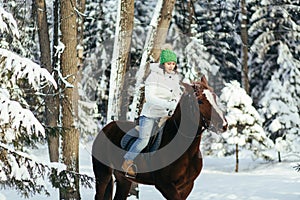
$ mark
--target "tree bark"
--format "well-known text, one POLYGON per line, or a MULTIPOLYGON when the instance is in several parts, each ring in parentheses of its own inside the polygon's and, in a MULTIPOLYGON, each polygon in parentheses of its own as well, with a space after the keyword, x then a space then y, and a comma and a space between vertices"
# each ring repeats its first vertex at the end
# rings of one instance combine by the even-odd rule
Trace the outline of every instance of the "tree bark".
POLYGON ((242 79, 243 87, 247 93, 248 95, 250 91, 250 90, 248 74, 248 42, 247 23, 247 11, 246 4, 245 0, 241 0, 242 17, 241 30, 242 48, 242 79))
POLYGON ((175 0, 159 0, 154 11, 159 13, 154 13, 150 25, 150 29, 147 36, 144 49, 145 49, 142 55, 141 64, 139 69, 136 75, 136 79, 135 92, 133 102, 131 106, 132 109, 130 119, 132 121, 137 117, 139 110, 137 107, 140 106, 141 92, 141 86, 146 74, 148 64, 147 63, 150 57, 150 59, 155 62, 158 62, 160 55, 162 46, 165 42, 169 28, 170 22, 172 18, 172 12, 174 8, 175 4, 175 0))
MULTIPOLYGON (((85 10, 86 0, 77 0, 78 9, 80 13, 79 14, 78 21, 77 38, 77 44, 78 44, 77 48, 78 66, 80 73, 81 73, 83 65, 84 58, 83 54, 84 50, 83 44, 84 32, 84 14, 85 10)), ((81 79, 82 78, 78 79, 81 80, 81 79)))
POLYGON ((122 89, 123 91, 125 73, 129 63, 131 42, 133 28, 134 18, 134 1, 123 1, 119 0, 118 11, 118 15, 117 19, 118 19, 116 26, 116 30, 113 55, 112 62, 110 80, 109 98, 108 107, 107 121, 116 120, 121 117, 121 107, 123 104, 122 89))
POLYGON ((239 151, 238 144, 236 144, 236 159, 235 172, 238 172, 239 166, 239 156, 238 155, 239 151))
MULTIPOLYGON (((76 12, 74 9, 76 5, 76 0, 62 0, 61 3, 61 21, 60 25, 61 33, 61 40, 65 47, 64 51, 61 56, 61 63, 62 75, 65 79, 72 86, 64 85, 62 88, 63 92, 62 103, 62 127, 63 125, 62 149, 63 163, 67 166, 67 170, 79 172, 79 132, 76 126, 78 115, 78 100, 79 96, 78 91, 78 82, 77 51, 76 49, 77 45, 77 31, 76 12)), ((68 200, 69 199, 80 199, 79 186, 79 180, 75 178, 73 186, 60 191, 60 198, 68 200)))
POLYGON ((281 155, 279 150, 278 153, 278 162, 281 162, 281 155))
MULTIPOLYGON (((57 90, 51 86, 44 89, 44 93, 46 94, 45 99, 45 114, 44 114, 46 130, 48 141, 49 156, 51 162, 58 162, 59 158, 59 135, 57 127, 58 125, 58 111, 59 101, 58 96, 54 94, 57 93, 57 90)), ((53 73, 53 70, 51 62, 51 54, 49 36, 47 19, 46 4, 45 0, 35 0, 37 13, 37 18, 38 30, 40 50, 41 56, 40 58, 41 66, 46 68, 50 73, 53 73)))
MULTIPOLYGON (((153 59, 153 61, 158 62, 159 60, 162 45, 164 44, 167 36, 170 24, 170 22, 172 18, 172 14, 175 4, 175 0, 163 0, 158 19, 155 19, 158 21, 157 25, 157 30, 155 33, 154 39, 153 42, 153 47, 151 51, 150 55, 153 59)), ((160 2, 159 0, 158 4, 160 2)))

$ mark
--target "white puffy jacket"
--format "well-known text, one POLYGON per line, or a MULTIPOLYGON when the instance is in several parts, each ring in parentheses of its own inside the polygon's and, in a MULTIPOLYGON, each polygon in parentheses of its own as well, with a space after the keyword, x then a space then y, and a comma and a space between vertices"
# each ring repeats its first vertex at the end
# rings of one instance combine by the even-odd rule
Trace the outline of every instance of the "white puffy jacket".
POLYGON ((182 92, 180 85, 180 79, 178 74, 174 72, 175 73, 168 73, 164 72, 164 70, 159 67, 159 63, 154 63, 150 64, 150 70, 151 70, 149 75, 145 81, 145 102, 143 108, 141 112, 141 116, 143 115, 150 118, 163 117, 167 116, 173 113, 180 99, 182 92))

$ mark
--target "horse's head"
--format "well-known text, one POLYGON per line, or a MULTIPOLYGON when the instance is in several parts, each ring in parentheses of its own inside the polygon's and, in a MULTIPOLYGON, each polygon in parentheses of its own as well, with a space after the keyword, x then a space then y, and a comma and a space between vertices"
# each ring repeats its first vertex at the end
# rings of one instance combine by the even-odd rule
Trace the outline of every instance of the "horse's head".
POLYGON ((217 132, 223 132, 227 130, 228 123, 227 122, 222 111, 219 107, 216 101, 216 95, 213 90, 208 84, 207 80, 204 75, 200 81, 194 82, 192 86, 192 89, 196 97, 201 115, 200 119, 203 126, 208 129, 217 132))

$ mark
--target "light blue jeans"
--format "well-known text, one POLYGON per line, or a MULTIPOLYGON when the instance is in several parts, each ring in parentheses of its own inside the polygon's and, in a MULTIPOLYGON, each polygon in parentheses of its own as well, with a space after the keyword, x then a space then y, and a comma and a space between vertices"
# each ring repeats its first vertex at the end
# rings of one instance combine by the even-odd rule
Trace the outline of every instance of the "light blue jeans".
POLYGON ((124 159, 127 160, 134 160, 139 153, 146 147, 149 142, 151 135, 153 131, 154 126, 157 125, 159 118, 149 118, 145 116, 141 116, 139 120, 139 125, 140 127, 139 132, 139 136, 135 142, 133 143, 128 152, 124 155, 124 159))

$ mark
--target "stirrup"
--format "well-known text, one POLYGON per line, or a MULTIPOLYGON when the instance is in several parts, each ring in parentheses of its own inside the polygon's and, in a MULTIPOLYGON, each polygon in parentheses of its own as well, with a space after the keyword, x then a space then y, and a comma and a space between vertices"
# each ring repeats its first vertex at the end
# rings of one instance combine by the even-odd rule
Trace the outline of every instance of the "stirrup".
POLYGON ((124 169, 122 166, 122 170, 123 169, 125 173, 125 177, 134 179, 136 176, 137 172, 137 168, 136 164, 132 163, 127 167, 127 169, 124 169), (134 172, 134 175, 128 173, 128 169, 130 168, 132 168, 134 172))

